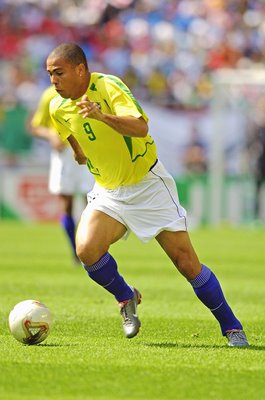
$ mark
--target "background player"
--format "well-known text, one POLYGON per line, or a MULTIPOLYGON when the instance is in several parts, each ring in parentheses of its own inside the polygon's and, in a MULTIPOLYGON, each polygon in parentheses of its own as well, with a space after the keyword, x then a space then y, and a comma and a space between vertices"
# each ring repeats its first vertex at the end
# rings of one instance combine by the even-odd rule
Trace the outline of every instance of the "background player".
POLYGON ((79 193, 84 195, 88 193, 93 186, 94 182, 93 176, 89 172, 86 166, 79 166, 73 158, 73 152, 70 146, 62 142, 52 123, 49 112, 49 105, 52 98, 58 94, 53 86, 49 86, 43 93, 31 121, 31 130, 33 135, 43 139, 48 140, 52 148, 50 162, 49 185, 49 191, 53 194, 58 196, 60 202, 62 213, 60 221, 69 240, 74 259, 77 263, 80 262, 76 255, 75 232, 76 228, 73 213, 73 205, 74 196, 79 193))

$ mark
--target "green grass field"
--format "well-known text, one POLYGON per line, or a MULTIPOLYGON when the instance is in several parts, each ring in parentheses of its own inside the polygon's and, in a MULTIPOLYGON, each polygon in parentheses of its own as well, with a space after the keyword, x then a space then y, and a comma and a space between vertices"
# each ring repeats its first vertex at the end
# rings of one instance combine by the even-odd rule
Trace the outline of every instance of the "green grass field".
POLYGON ((234 311, 243 323, 251 345, 249 349, 234 349, 226 347, 226 340, 221 336, 219 326, 210 313, 197 299, 188 283, 175 269, 154 240, 145 246, 132 236, 127 242, 121 241, 113 246, 111 252, 117 259, 121 272, 129 282, 141 290, 144 299, 138 310, 142 323, 141 333, 135 338, 130 340, 123 338, 118 307, 110 295, 90 281, 81 267, 73 266, 66 240, 58 224, 37 225, 0 222, 0 400, 7 400, 71 400, 116 400, 181 399, 185 400, 232 399, 260 400, 265 399, 265 284, 265 229, 241 229, 223 228, 218 230, 200 229, 191 233, 192 240, 202 261, 213 269, 221 281, 224 292, 234 311), (19 343, 9 334, 7 320, 9 312, 17 302, 29 298, 42 300, 51 310, 54 316, 54 325, 49 337, 38 346, 26 346, 19 343))

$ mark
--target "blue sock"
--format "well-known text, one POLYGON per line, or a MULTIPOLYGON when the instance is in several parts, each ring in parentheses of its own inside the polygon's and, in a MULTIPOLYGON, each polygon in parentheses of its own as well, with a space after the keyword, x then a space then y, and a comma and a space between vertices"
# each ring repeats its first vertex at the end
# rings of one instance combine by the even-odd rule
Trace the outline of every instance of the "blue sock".
POLYGON ((229 330, 236 329, 242 329, 242 326, 238 319, 236 318, 231 309, 226 301, 220 285, 218 280, 212 271, 206 266, 202 264, 202 269, 199 275, 194 279, 189 281, 191 284, 197 297, 202 301, 205 306, 209 308, 212 313, 218 321, 220 325, 222 333, 225 337, 225 333, 229 330))
POLYGON ((62 216, 60 221, 69 239, 74 254, 76 254, 75 234, 75 223, 72 217, 72 216, 66 214, 62 215, 62 216))
POLYGON ((109 253, 105 253, 96 263, 90 266, 83 265, 87 272, 90 278, 103 287, 108 291, 113 294, 118 302, 121 302, 129 299, 133 297, 134 293, 130 286, 125 282, 122 276, 118 273, 116 261, 114 259, 109 253))

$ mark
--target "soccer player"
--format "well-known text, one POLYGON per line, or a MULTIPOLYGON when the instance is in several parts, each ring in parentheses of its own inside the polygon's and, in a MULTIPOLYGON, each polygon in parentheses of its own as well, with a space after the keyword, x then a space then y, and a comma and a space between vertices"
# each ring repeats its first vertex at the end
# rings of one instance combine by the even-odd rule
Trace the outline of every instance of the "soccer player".
POLYGON ((60 221, 69 241, 73 255, 74 262, 81 263, 76 254, 75 233, 76 228, 73 213, 73 203, 75 194, 79 193, 85 195, 93 187, 94 179, 85 166, 79 167, 73 157, 73 152, 71 147, 67 142, 63 143, 55 129, 52 123, 49 112, 49 104, 51 100, 57 93, 53 86, 49 86, 43 93, 31 121, 31 131, 33 135, 49 141, 52 147, 50 163, 49 182, 49 191, 53 194, 59 197, 62 213, 60 221))
POLYGON ((126 85, 118 77, 89 71, 84 52, 79 46, 73 43, 63 43, 54 49, 47 58, 47 70, 58 95, 50 102, 50 114, 62 140, 68 140, 74 150, 76 160, 81 164, 86 164, 94 175, 96 183, 92 191, 88 195, 88 204, 81 217, 77 231, 76 239, 77 253, 90 278, 114 295, 120 307, 124 333, 127 338, 135 337, 140 329, 140 322, 137 312, 137 306, 141 301, 141 294, 137 289, 127 283, 119 273, 116 261, 109 252, 110 245, 120 239, 127 236, 130 231, 134 232, 138 238, 145 242, 155 238, 182 275, 188 280, 197 296, 210 310, 219 323, 223 336, 227 337, 229 346, 238 347, 248 347, 248 342, 240 322, 233 313, 224 296, 218 280, 209 267, 201 264, 191 243, 187 229, 186 212, 179 202, 175 181, 157 158, 156 146, 154 140, 148 133, 148 119, 145 113, 126 85))

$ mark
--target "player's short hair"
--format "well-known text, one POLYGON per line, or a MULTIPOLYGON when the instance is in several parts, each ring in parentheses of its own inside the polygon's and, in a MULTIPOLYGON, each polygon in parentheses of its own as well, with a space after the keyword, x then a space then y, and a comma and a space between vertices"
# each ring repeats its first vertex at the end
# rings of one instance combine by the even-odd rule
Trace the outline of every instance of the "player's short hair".
POLYGON ((61 58, 65 60, 74 65, 84 64, 85 68, 88 69, 87 59, 83 50, 81 47, 74 43, 63 43, 58 46, 49 54, 48 58, 61 58))

